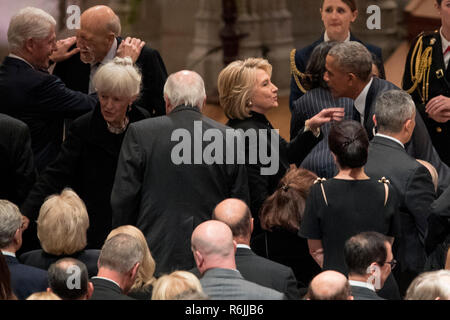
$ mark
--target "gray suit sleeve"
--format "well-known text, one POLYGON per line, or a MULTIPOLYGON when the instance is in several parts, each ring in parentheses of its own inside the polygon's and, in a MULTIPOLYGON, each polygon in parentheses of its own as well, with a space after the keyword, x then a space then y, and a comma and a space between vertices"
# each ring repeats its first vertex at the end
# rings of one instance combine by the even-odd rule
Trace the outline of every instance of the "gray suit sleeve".
POLYGON ((112 214, 112 226, 115 228, 124 225, 135 225, 138 212, 141 194, 144 166, 143 155, 140 143, 139 144, 138 133, 134 126, 131 124, 123 141, 121 152, 119 157, 115 180, 111 196, 112 214))

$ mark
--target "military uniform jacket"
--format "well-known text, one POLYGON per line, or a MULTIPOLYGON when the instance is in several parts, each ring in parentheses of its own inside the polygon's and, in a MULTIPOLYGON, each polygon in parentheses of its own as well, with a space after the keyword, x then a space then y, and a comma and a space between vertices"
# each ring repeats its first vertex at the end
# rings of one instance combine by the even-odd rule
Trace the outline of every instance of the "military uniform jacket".
POLYGON ((411 94, 416 104, 417 109, 421 114, 430 135, 433 144, 443 162, 450 166, 450 148, 448 148, 448 140, 450 132, 450 123, 438 123, 428 116, 425 112, 425 106, 431 99, 439 95, 450 97, 450 70, 445 68, 442 44, 440 33, 437 29, 436 31, 427 33, 422 33, 414 40, 407 57, 403 79, 403 89, 411 94))

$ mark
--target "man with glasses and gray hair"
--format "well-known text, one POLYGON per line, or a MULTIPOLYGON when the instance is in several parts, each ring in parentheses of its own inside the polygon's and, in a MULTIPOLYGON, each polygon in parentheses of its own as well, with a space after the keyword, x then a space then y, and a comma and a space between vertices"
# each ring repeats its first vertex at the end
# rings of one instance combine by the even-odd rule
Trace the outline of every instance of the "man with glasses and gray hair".
POLYGON ((381 234, 376 232, 364 232, 350 238, 345 244, 344 249, 345 262, 348 268, 348 277, 352 294, 355 300, 385 300, 377 295, 376 291, 381 289, 397 263, 393 256, 391 242, 392 240, 381 234))
POLYGON ((377 100, 373 120, 379 131, 371 142, 369 148, 368 161, 365 168, 368 175, 377 178, 386 177, 395 188, 399 204, 399 215, 401 226, 401 234, 398 242, 394 243, 394 250, 399 261, 399 268, 394 273, 400 288, 400 292, 404 294, 411 281, 423 270, 427 256, 425 250, 425 240, 428 230, 428 220, 431 210, 431 206, 436 197, 434 185, 429 170, 417 161, 406 152, 405 146, 415 131, 416 119, 416 110, 415 105, 410 95, 403 91, 397 90, 391 90, 380 95, 377 100))

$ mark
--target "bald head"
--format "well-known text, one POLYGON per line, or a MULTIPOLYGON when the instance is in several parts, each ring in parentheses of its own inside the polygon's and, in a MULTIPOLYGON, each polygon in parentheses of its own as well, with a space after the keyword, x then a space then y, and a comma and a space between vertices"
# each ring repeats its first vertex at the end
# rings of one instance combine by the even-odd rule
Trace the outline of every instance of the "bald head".
POLYGON ((237 243, 242 243, 246 244, 247 240, 250 241, 250 239, 253 227, 251 214, 249 209, 246 203, 241 200, 237 199, 226 199, 217 205, 213 212, 212 219, 217 220, 223 222, 228 225, 231 229, 233 236, 237 243))
POLYGON ((311 282, 309 286, 307 295, 310 300, 348 300, 350 296, 350 290, 348 281, 346 277, 342 274, 338 272, 334 271, 324 271, 315 277, 311 282))
POLYGON ((81 15, 81 28, 87 28, 96 32, 106 34, 110 32, 113 32, 115 36, 119 36, 121 31, 121 26, 119 18, 110 7, 102 5, 98 5, 88 9, 81 15))
POLYGON ((194 71, 182 70, 169 76, 164 88, 164 95, 166 103, 166 110, 168 115, 175 107, 183 105, 194 107, 198 107, 201 111, 206 101, 206 94, 204 82, 200 75, 194 71))
POLYGON ((120 35, 121 31, 121 26, 119 17, 114 12, 112 9, 106 6, 100 5, 88 9, 81 15, 80 24, 80 29, 77 34, 77 45, 80 50, 80 58, 85 63, 90 64, 103 61, 113 44, 116 37, 120 35))
POLYGON ((200 224, 194 231, 192 235, 191 242, 192 248, 197 265, 198 268, 201 273, 211 268, 228 268, 235 269, 235 261, 234 257, 235 251, 235 245, 231 230, 225 223, 218 221, 211 220, 200 224))

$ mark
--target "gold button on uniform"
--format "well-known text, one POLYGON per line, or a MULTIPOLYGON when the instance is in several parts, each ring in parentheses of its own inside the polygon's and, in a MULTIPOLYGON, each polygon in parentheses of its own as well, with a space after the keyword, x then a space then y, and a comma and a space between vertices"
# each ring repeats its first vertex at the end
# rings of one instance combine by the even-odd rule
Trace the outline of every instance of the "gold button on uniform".
POLYGON ((436 130, 437 133, 442 133, 442 128, 441 127, 437 127, 436 130))

